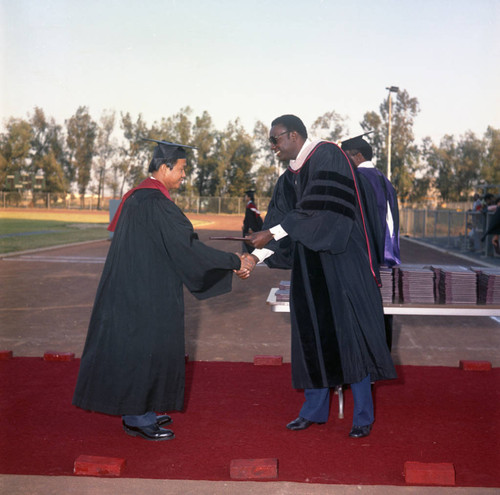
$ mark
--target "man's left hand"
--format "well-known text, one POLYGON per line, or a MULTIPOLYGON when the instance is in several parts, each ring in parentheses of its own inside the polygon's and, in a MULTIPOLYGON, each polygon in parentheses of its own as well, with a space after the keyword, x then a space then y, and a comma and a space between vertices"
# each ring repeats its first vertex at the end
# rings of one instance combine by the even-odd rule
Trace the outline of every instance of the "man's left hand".
POLYGON ((257 249, 261 249, 266 245, 273 239, 273 234, 268 230, 264 230, 266 231, 261 231, 253 233, 249 235, 245 236, 245 242, 251 246, 257 249))

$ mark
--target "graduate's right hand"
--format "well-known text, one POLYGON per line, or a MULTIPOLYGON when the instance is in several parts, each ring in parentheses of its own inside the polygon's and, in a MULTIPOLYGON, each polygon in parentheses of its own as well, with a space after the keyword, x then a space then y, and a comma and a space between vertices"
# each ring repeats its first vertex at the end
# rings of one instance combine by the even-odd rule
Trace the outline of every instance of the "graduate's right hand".
POLYGON ((239 270, 233 270, 239 278, 244 279, 248 278, 251 272, 255 267, 257 263, 258 259, 254 256, 250 254, 246 253, 242 254, 236 253, 240 259, 241 266, 239 270))

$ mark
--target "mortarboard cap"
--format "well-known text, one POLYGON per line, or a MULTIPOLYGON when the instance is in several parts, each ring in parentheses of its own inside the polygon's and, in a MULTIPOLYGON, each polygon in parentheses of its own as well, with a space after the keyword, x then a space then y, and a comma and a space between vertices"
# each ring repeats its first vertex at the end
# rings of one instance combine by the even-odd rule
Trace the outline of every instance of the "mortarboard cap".
POLYGON ((142 138, 143 140, 157 143, 157 146, 154 151, 153 155, 153 159, 161 159, 169 162, 174 161, 180 158, 185 158, 186 154, 184 148, 197 149, 193 146, 187 145, 160 140, 146 138, 142 138))
POLYGON ((371 145, 363 139, 363 137, 374 132, 373 130, 367 132, 341 142, 341 149, 345 151, 350 150, 362 150, 367 148, 371 149, 371 145))
POLYGON ((161 164, 166 163, 169 168, 172 168, 174 163, 179 159, 186 159, 186 153, 184 148, 188 148, 195 149, 195 147, 187 145, 154 139, 142 138, 142 140, 157 143, 157 145, 153 152, 153 156, 148 171, 152 172, 158 169, 161 164))
POLYGON ((245 191, 245 195, 247 195, 253 202, 254 200, 254 198, 255 190, 250 189, 245 191))
POLYGON ((166 141, 147 138, 142 138, 142 140, 153 142, 158 143, 156 144, 162 145, 176 147, 187 148, 196 149, 196 147, 194 146, 176 143, 166 141))

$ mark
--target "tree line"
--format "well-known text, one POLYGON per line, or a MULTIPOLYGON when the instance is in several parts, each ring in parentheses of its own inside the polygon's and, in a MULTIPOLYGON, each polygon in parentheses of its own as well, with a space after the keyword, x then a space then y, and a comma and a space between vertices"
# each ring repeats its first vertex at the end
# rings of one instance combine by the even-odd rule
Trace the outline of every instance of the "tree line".
MULTIPOLYGON (((259 196, 269 196, 281 171, 268 142, 269 127, 258 120, 250 135, 237 118, 221 130, 216 129, 208 111, 194 117, 191 107, 183 108, 176 114, 149 125, 140 114, 135 118, 128 113, 104 112, 98 121, 94 120, 86 106, 80 106, 62 126, 37 107, 26 119, 11 117, 4 123, 4 130, 0 135, 0 185, 4 191, 12 190, 17 179, 23 175, 33 177, 37 174, 43 173, 43 191, 62 196, 75 190, 82 199, 88 192, 97 195, 99 208, 105 194, 118 198, 145 178, 154 145, 141 138, 166 140, 195 146, 197 151, 188 150, 187 178, 180 192, 202 196, 241 197, 246 189, 254 188, 259 196)), ((420 202, 434 190, 442 201, 465 201, 482 184, 500 184, 500 130, 489 126, 481 138, 470 131, 462 136, 445 135, 438 144, 429 137, 424 138, 420 144, 416 143, 413 131, 414 122, 420 110, 417 98, 410 96, 406 90, 400 90, 393 99, 391 126, 392 130, 391 179, 402 202, 420 202)), ((378 111, 367 111, 359 125, 365 131, 373 131, 369 139, 374 149, 374 162, 385 174, 387 169, 388 97, 381 102, 378 111)), ((310 137, 325 139, 337 142, 348 137, 347 118, 332 110, 318 117, 309 129, 310 137)))

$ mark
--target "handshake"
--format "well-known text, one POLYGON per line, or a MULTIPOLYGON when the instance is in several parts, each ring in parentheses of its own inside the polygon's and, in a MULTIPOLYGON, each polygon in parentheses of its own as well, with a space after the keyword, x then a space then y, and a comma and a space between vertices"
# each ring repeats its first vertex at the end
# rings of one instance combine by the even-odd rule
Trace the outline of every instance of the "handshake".
MULTIPOLYGON (((233 270, 240 279, 247 279, 259 260, 257 257, 251 254, 245 253, 241 255, 237 253, 241 262, 240 270, 233 270)), ((258 249, 262 248, 273 239, 273 236, 269 230, 259 231, 260 232, 251 233, 245 237, 245 242, 251 246, 258 249)))
POLYGON ((251 272, 255 267, 258 261, 257 257, 251 254, 246 253, 242 254, 236 253, 240 259, 241 265, 239 270, 233 270, 240 279, 245 279, 249 277, 251 272))

